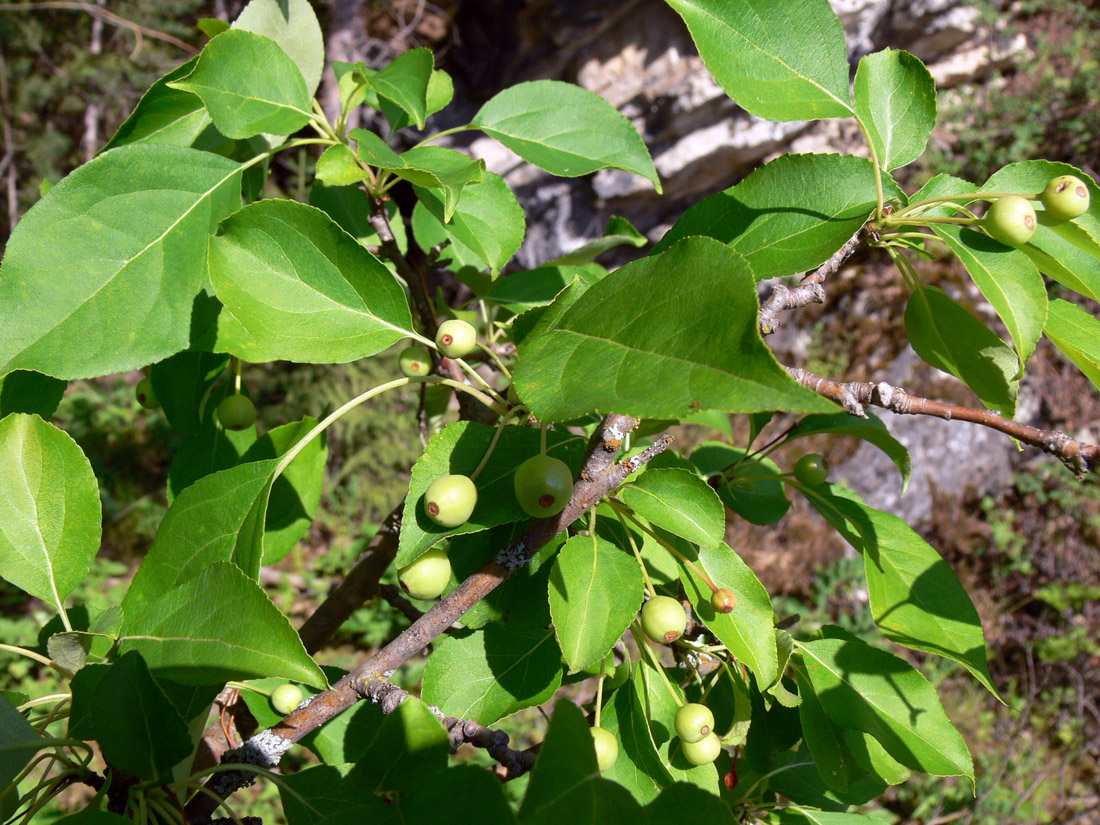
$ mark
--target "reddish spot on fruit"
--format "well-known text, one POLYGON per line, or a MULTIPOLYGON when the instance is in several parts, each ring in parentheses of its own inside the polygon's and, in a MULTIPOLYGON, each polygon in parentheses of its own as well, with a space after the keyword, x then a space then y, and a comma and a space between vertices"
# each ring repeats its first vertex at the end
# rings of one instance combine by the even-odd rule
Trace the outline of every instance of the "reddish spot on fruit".
POLYGON ((548 508, 555 502, 555 498, 552 494, 546 494, 541 496, 539 500, 539 504, 541 507, 548 508))
POLYGON ((440 508, 436 502, 431 502, 427 505, 427 509, 430 515, 435 516, 439 516, 440 508))
POLYGON ((446 334, 440 337, 440 344, 444 346, 449 346, 453 343, 454 339, 452 335, 446 334))

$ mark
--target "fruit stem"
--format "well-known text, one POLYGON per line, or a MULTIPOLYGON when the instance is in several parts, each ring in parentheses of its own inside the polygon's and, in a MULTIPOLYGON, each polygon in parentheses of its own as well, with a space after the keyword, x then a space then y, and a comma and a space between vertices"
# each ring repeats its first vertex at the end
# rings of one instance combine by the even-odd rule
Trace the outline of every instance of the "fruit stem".
POLYGON ((377 386, 348 401, 316 425, 299 441, 285 453, 274 471, 273 480, 277 479, 298 454, 317 436, 350 411, 361 404, 386 391, 411 384, 422 384, 429 383, 450 386, 457 390, 468 393, 502 416, 508 412, 507 406, 501 401, 492 399, 483 393, 461 382, 450 379, 443 379, 436 376, 422 376, 397 379, 377 386))
POLYGON ((438 139, 445 136, 474 128, 468 125, 453 127, 436 133, 425 138, 411 148, 418 148, 438 139))
POLYGON ((675 557, 693 570, 713 592, 717 592, 718 588, 707 574, 696 565, 693 561, 683 554, 655 532, 624 509, 615 500, 607 499, 618 515, 622 508, 627 518, 652 537, 675 557))
MULTIPOLYGON (((504 404, 504 400, 489 383, 466 362, 460 358, 450 358, 457 364, 485 390, 494 400, 504 404)), ((433 348, 438 350, 438 347, 432 342, 433 348)))
POLYGON ((240 358, 234 356, 232 357, 235 376, 234 382, 235 394, 240 395, 241 393, 242 377, 242 363, 240 358))
POLYGON ((477 347, 486 353, 493 361, 502 374, 511 382, 512 376, 510 372, 497 355, 489 346, 479 340, 476 343, 477 347))
POLYGON ((857 114, 855 118, 867 145, 870 153, 875 179, 877 204, 875 215, 877 220, 882 217, 885 199, 882 181, 882 173, 881 166, 874 143, 871 139, 867 129, 861 118, 857 114))
POLYGON ((956 217, 927 217, 923 216, 915 217, 911 217, 906 220, 898 220, 893 216, 884 219, 884 225, 889 226, 906 225, 917 223, 924 225, 943 224, 971 225, 979 223, 979 219, 975 217, 958 218, 956 217))
POLYGON ((510 410, 502 417, 497 427, 491 442, 476 469, 471 473, 469 477, 471 481, 475 481, 486 465, 494 450, 499 440, 504 429, 512 418, 517 415, 521 415, 527 411, 522 406, 518 406, 510 410))
MULTIPOLYGON (((656 670, 664 683, 666 688, 676 703, 677 707, 682 707, 684 703, 672 685, 652 648, 646 635, 640 630, 636 621, 629 628, 637 646, 649 659, 650 666, 656 670)), ((646 680, 648 685, 648 677, 643 667, 643 676, 646 680)))
POLYGON ((546 455, 547 443, 547 427, 540 423, 540 451, 542 455, 546 455))
POLYGON ((602 704, 603 687, 605 678, 605 669, 606 655, 601 659, 600 670, 598 680, 595 710, 594 714, 596 727, 600 727, 602 704))
POLYGON ((0 650, 25 656, 56 670, 66 678, 71 679, 73 674, 68 671, 49 658, 29 649, 6 644, 0 644, 0 650))
POLYGON ((928 205, 951 202, 963 196, 976 200, 995 200, 1006 197, 1016 196, 1031 200, 1037 198, 1036 193, 996 193, 973 192, 969 193, 959 193, 951 195, 944 195, 927 198, 912 203, 890 216, 896 218, 928 205))
POLYGON ((631 547, 641 569, 646 588, 652 598, 657 595, 655 588, 648 573, 644 560, 630 530, 627 526, 620 511, 612 500, 605 497, 605 499, 612 507, 626 534, 631 547))

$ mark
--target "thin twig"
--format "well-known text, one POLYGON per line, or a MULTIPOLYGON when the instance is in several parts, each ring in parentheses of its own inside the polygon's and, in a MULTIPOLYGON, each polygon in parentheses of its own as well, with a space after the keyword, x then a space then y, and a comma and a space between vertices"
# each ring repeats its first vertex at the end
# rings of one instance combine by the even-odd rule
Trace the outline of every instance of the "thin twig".
POLYGON ((1002 432, 1056 457, 1081 479, 1100 461, 1100 446, 1075 440, 1063 432, 1041 429, 1013 421, 992 410, 970 408, 915 396, 902 389, 883 382, 836 382, 801 369, 787 368, 788 374, 802 385, 841 404, 850 415, 867 418, 863 405, 872 405, 903 415, 926 415, 948 420, 959 420, 977 424, 1002 432))
POLYGON ((307 651, 312 654, 324 646, 354 611, 378 594, 378 582, 396 555, 401 521, 404 505, 402 500, 383 521, 377 533, 341 583, 332 591, 300 628, 299 634, 307 651))
POLYGON ((0 3, 0 11, 68 10, 85 12, 97 19, 118 27, 128 29, 134 34, 137 41, 135 52, 140 49, 142 37, 148 37, 169 43, 193 55, 198 53, 199 49, 171 35, 138 24, 92 3, 69 0, 46 0, 42 2, 10 3, 0 3))
MULTIPOLYGON (((569 503, 556 517, 534 520, 520 536, 499 552, 495 558, 479 569, 389 644, 335 684, 332 689, 313 696, 308 704, 285 717, 279 724, 250 738, 233 756, 237 762, 273 767, 298 740, 364 698, 370 697, 403 664, 417 654, 516 571, 525 566, 538 550, 599 502, 602 497, 620 485, 627 477, 668 447, 673 438, 666 435, 639 454, 616 464, 615 457, 625 436, 638 425, 638 419, 614 414, 606 416, 590 441, 585 462, 569 503)), ((221 799, 250 783, 255 776, 249 772, 235 771, 221 773, 206 786, 221 799)), ((189 822, 205 821, 213 811, 212 800, 205 795, 196 795, 187 807, 189 822)))
POLYGON ((758 323, 762 335, 767 336, 777 331, 783 323, 778 317, 779 312, 803 307, 813 303, 824 303, 825 299, 824 282, 827 277, 836 273, 841 265, 857 248, 862 238, 862 228, 827 261, 811 273, 804 276, 799 285, 792 289, 781 283, 775 283, 768 299, 762 303, 758 317, 758 323))

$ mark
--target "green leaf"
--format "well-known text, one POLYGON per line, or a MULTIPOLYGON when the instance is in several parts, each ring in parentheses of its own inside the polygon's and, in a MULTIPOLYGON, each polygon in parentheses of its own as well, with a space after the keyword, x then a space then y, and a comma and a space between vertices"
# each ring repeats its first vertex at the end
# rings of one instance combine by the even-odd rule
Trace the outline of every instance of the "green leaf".
POLYGON ((305 126, 312 117, 309 91, 300 70, 276 42, 264 36, 240 29, 232 29, 210 40, 200 55, 193 71, 184 78, 169 82, 169 87, 198 95, 218 130, 227 137, 241 139, 264 133, 287 136, 305 126))
POLYGON ((370 789, 350 779, 354 764, 337 764, 310 767, 284 776, 278 786, 287 825, 319 825, 323 822, 336 822, 338 817, 379 825, 390 825, 395 822, 392 801, 376 794, 370 789))
POLYGON ((12 413, 34 414, 48 421, 59 405, 67 386, 68 382, 31 371, 18 370, 0 378, 0 420, 12 413))
POLYGON ((609 220, 603 236, 586 243, 545 264, 548 267, 583 264, 596 258, 608 251, 619 246, 628 245, 639 249, 648 243, 648 239, 625 218, 613 215, 609 220))
POLYGON ((729 481, 716 488, 720 500, 733 511, 753 524, 764 525, 776 523, 785 515, 791 504, 786 495, 786 486, 780 477, 782 470, 769 458, 755 458, 743 460, 749 451, 720 442, 704 442, 694 449, 691 455, 691 461, 705 477, 723 472, 736 463, 741 462, 730 473, 729 481))
POLYGON ((472 158, 454 150, 430 145, 411 149, 399 156, 375 133, 362 129, 353 129, 348 136, 357 141, 357 155, 360 160, 371 166, 390 171, 417 187, 440 190, 444 206, 443 211, 443 222, 450 221, 465 187, 469 184, 482 182, 484 178, 484 161, 472 158))
POLYGON ((377 353, 411 334, 412 323, 406 295, 392 273, 321 210, 290 200, 269 199, 249 205, 225 221, 210 245, 210 274, 219 299, 271 358, 311 363, 346 362, 377 353))
MULTIPOLYGON (((535 429, 509 426, 503 430, 492 454, 476 480, 478 503, 468 521, 459 527, 446 529, 429 519, 422 504, 423 495, 430 483, 440 476, 450 474, 470 475, 480 462, 496 432, 496 428, 469 422, 457 422, 448 425, 433 437, 413 468, 401 526, 400 547, 395 562, 398 567, 404 567, 443 538, 457 534, 478 532, 496 525, 530 520, 515 498, 513 476, 515 468, 528 458, 539 453, 540 436, 535 429)), ((583 440, 571 434, 550 432, 547 439, 547 454, 565 461, 575 473, 579 472, 585 448, 583 440)))
POLYGON ((128 633, 135 617, 155 608, 168 594, 216 562, 233 560, 251 548, 240 547, 251 540, 254 527, 256 501, 265 494, 278 461, 273 459, 245 464, 218 472, 200 479, 179 494, 168 509, 146 558, 138 569, 122 603, 128 633))
POLYGON ((606 168, 621 169, 652 181, 659 195, 662 190, 657 173, 644 142, 633 125, 608 102, 597 94, 572 84, 548 79, 516 84, 499 93, 482 106, 470 125, 486 133, 531 163, 559 177, 578 177, 606 168))
MULTIPOLYGON (((321 182, 315 182, 311 188, 309 204, 323 211, 365 247, 380 245, 380 238, 369 221, 370 205, 365 192, 359 186, 328 186, 321 182)), ((407 254, 408 244, 405 224, 396 201, 390 200, 385 203, 394 240, 402 254, 407 254)))
POLYGON ((709 71, 730 97, 752 114, 774 121, 805 120, 852 115, 849 100, 849 73, 843 27, 826 0, 745 0, 733 3, 722 0, 666 0, 683 17, 709 71))
POLYGON ((935 82, 923 63, 909 52, 886 49, 861 58, 854 82, 853 97, 856 114, 866 130, 884 170, 889 171, 913 162, 921 156, 936 122, 937 108, 935 82))
POLYGON ((411 697, 400 704, 395 711, 385 716, 375 736, 348 777, 348 781, 377 792, 413 790, 424 783, 424 774, 439 772, 446 767, 451 748, 448 733, 441 722, 421 700, 411 697))
POLYGON ((620 496, 625 503, 646 520, 695 544, 705 547, 714 547, 720 543, 725 529, 725 515, 722 503, 712 487, 691 471, 673 468, 650 468, 632 483, 621 488, 620 496))
POLYGON ((982 403, 1009 416, 1013 416, 1019 383, 1014 377, 1018 372, 1019 362, 1010 348, 974 316, 936 287, 924 286, 910 297, 904 316, 906 331, 913 348, 922 359, 931 365, 958 378, 974 391, 982 403))
MULTIPOLYGON (((1019 358, 1019 378, 1042 333, 1048 310, 1047 292, 1042 277, 1029 258, 1019 250, 1008 247, 984 234, 966 226, 932 223, 931 228, 959 258, 975 283, 1003 321, 1015 345, 1019 358)), ((921 198, 978 190, 974 186, 951 176, 941 174, 934 178, 918 194, 921 198)), ((926 213, 929 217, 950 214, 946 207, 938 207, 926 213)))
POLYGON ((215 155, 175 146, 136 144, 106 152, 65 177, 23 217, 9 239, 0 275, 0 315, 6 319, 5 333, 0 343, 0 374, 24 367, 62 378, 84 378, 125 371, 160 360, 189 346, 192 301, 200 289, 208 236, 221 218, 240 208, 240 165, 215 155))
POLYGON ((162 76, 144 93, 133 111, 122 124, 104 148, 103 152, 126 144, 139 143, 169 144, 186 147, 192 146, 206 131, 214 131, 212 121, 201 99, 195 95, 169 86, 172 82, 184 78, 194 70, 199 57, 195 57, 162 76))
POLYGON ((788 438, 788 442, 811 435, 826 433, 855 436, 877 447, 895 464, 902 476, 902 493, 908 487, 912 469, 912 461, 908 450, 890 434, 885 425, 878 417, 870 413, 866 419, 859 419, 844 413, 829 415, 820 415, 806 416, 795 425, 788 438))
POLYGON ((601 726, 610 732, 619 743, 619 755, 612 767, 601 774, 604 778, 618 783, 630 791, 635 800, 644 805, 656 799, 662 789, 673 783, 672 775, 665 766, 651 736, 648 720, 637 692, 632 684, 628 683, 616 691, 601 711, 601 726))
POLYGON ((115 768, 143 779, 153 780, 165 776, 173 766, 187 757, 192 751, 191 737, 184 721, 151 675, 141 655, 130 652, 110 664, 92 664, 80 670, 72 680, 72 704, 68 735, 80 739, 97 741, 106 761, 115 768))
MULTIPOLYGON (((418 128, 423 129, 428 112, 427 97, 434 66, 434 57, 428 48, 418 48, 404 52, 385 67, 369 78, 370 84, 379 97, 391 101, 411 118, 418 128)), ((395 130, 401 127, 386 115, 395 130)))
POLYGON ((0 788, 6 788, 19 774, 39 749, 46 746, 46 742, 31 726, 27 720, 8 700, 7 696, 0 696, 0 788))
POLYGON ((552 327, 528 336, 520 346, 520 361, 514 377, 518 393, 542 421, 562 421, 607 408, 643 418, 678 418, 698 408, 740 413, 780 408, 804 412, 834 412, 835 406, 791 380, 761 340, 757 324, 758 305, 753 278, 742 258, 735 251, 709 238, 687 238, 667 251, 630 263, 593 285, 557 317, 552 327))
POLYGON ((850 779, 856 769, 852 755, 844 743, 844 731, 829 719, 807 675, 797 667, 795 671, 800 699, 799 714, 804 742, 814 761, 822 781, 833 790, 842 794, 848 790, 850 779))
POLYGON ((830 718, 840 726, 869 733, 877 739, 894 759, 911 769, 943 776, 963 775, 973 780, 973 763, 964 741, 944 712, 934 689, 921 674, 899 657, 857 641, 823 639, 800 644, 810 680, 830 718))
POLYGON ((767 591, 744 561, 725 542, 715 548, 700 550, 696 563, 709 576, 716 586, 734 591, 738 598, 738 604, 730 614, 717 614, 710 602, 712 592, 706 584, 691 568, 681 564, 681 577, 686 593, 694 608, 694 613, 735 656, 752 670, 759 684, 765 688, 775 683, 779 677, 773 609, 767 591))
POLYGON ((1056 299, 1051 302, 1050 311, 1045 330, 1048 337, 1089 379, 1096 387, 1100 388, 1100 322, 1095 317, 1079 307, 1061 299, 1056 299))
POLYGON ((426 114, 429 116, 447 107, 453 99, 454 93, 453 81, 449 73, 440 69, 433 69, 429 82, 426 97, 426 114))
POLYGON ((577 277, 589 284, 593 283, 597 280, 585 268, 573 266, 557 265, 531 270, 513 272, 495 281, 484 298, 506 307, 515 312, 520 312, 533 307, 547 305, 577 277))
POLYGON ((231 27, 264 36, 274 41, 296 64, 305 81, 308 96, 312 97, 320 83, 325 62, 323 33, 315 13, 309 0, 251 0, 234 22, 231 27))
MULTIPOLYGON (((693 234, 715 238, 740 253, 757 281, 808 271, 825 262, 864 225, 877 203, 873 166, 868 160, 849 155, 813 154, 782 156, 762 166, 734 186, 698 202, 681 217, 654 248, 652 254, 663 252, 676 241, 693 234)), ((887 198, 899 196, 900 192, 890 179, 883 180, 887 198)))
POLYGON ((632 622, 641 606, 643 594, 643 582, 640 568, 635 558, 629 553, 604 540, 586 536, 574 536, 565 543, 554 562, 549 584, 549 598, 551 614, 561 650, 572 674, 598 662, 607 654, 632 622))
POLYGON ((96 797, 88 807, 77 813, 62 817, 53 822, 68 825, 126 825, 130 820, 120 815, 95 807, 100 797, 96 797))
POLYGON ((965 589, 949 566, 934 549, 900 518, 868 506, 854 493, 835 484, 814 489, 808 497, 811 503, 864 558, 871 613, 884 635, 898 644, 946 657, 963 665, 995 696, 1000 698, 987 668, 985 641, 979 616, 965 589))
POLYGON ((125 632, 120 641, 122 652, 134 650, 141 654, 153 672, 186 685, 208 685, 235 679, 280 676, 317 687, 327 687, 325 676, 305 650, 299 637, 287 618, 272 603, 260 586, 231 562, 218 561, 165 594, 145 609, 132 615, 127 607, 125 632))
POLYGON ((473 764, 460 764, 432 775, 431 779, 401 796, 399 802, 404 825, 468 825, 475 822, 479 825, 515 825, 516 820, 505 794, 505 786, 492 772, 473 764))
POLYGON ((663 790, 658 798, 646 806, 645 810, 651 824, 684 822, 685 813, 690 811, 691 825, 733 825, 736 821, 728 804, 717 796, 694 785, 683 782, 676 782, 663 790))
POLYGON ((208 400, 203 410, 203 422, 199 431, 185 434, 168 470, 167 500, 170 506, 181 492, 201 478, 236 466, 244 452, 256 442, 258 435, 255 425, 242 431, 224 429, 216 420, 216 409, 221 400, 233 391, 232 385, 227 383, 216 389, 208 400))
POLYGON ((316 169, 316 179, 321 181, 331 186, 347 186, 356 185, 360 182, 367 179, 367 174, 360 166, 354 153, 345 143, 328 147, 318 159, 316 169))
POLYGON ((64 600, 87 575, 101 539, 101 509, 98 486, 89 461, 69 435, 34 415, 15 413, 0 420, 0 575, 13 585, 51 605, 60 613, 64 613, 64 600))
POLYGON ((71 673, 75 673, 84 667, 93 642, 96 638, 95 634, 79 631, 72 631, 52 634, 47 641, 47 653, 49 657, 55 664, 71 673))
POLYGON ((422 696, 425 701, 438 706, 445 714, 489 724, 524 708, 542 704, 554 694, 561 684, 561 655, 552 629, 515 629, 492 623, 484 629, 455 632, 439 639, 424 672, 422 696))
POLYGON ((877 816, 849 813, 811 810, 804 808, 788 808, 778 812, 777 821, 778 825, 804 825, 807 821, 813 825, 881 825, 885 820, 877 816))
POLYGON ((525 217, 522 209, 503 177, 490 172, 484 172, 483 182, 470 184, 463 188, 461 199, 447 223, 445 202, 438 197, 436 191, 417 188, 416 193, 419 200, 441 223, 445 223, 444 229, 454 239, 459 241, 489 267, 494 279, 503 267, 521 247, 525 232, 525 217))
MULTIPOLYGON (((292 549, 309 528, 320 501, 324 478, 324 469, 329 455, 324 436, 314 438, 296 456, 272 485, 265 517, 262 565, 276 564, 292 549)), ((303 420, 283 425, 270 431, 252 445, 239 460, 241 464, 280 457, 307 435, 318 423, 317 419, 307 415, 303 420)))
POLYGON ((229 362, 228 354, 195 351, 184 351, 152 366, 149 375, 156 396, 170 425, 181 432, 197 432, 202 427, 201 408, 208 392, 221 376, 229 362))
POLYGON ((557 701, 517 818, 522 825, 541 825, 567 822, 571 825, 646 825, 644 811, 621 785, 600 777, 588 727, 581 713, 571 701, 557 701))
POLYGON ((897 785, 910 779, 911 771, 891 757, 880 743, 869 734, 861 731, 845 730, 844 740, 855 762, 860 769, 888 785, 897 785))

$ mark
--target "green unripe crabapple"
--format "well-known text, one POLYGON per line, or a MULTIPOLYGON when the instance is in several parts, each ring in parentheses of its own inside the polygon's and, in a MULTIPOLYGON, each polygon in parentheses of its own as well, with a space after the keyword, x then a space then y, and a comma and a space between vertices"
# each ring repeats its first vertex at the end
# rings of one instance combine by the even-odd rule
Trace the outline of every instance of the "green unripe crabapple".
POLYGON ((643 631, 654 641, 665 644, 671 644, 682 636, 686 628, 686 613, 684 608, 677 600, 667 596, 659 595, 651 598, 641 607, 641 623, 643 631))
POLYGON ((686 760, 693 765, 704 765, 713 762, 721 752, 722 747, 720 741, 715 733, 711 732, 697 742, 692 743, 681 741, 682 752, 686 760))
POLYGON ((146 409, 155 410, 160 408, 161 404, 154 391, 151 380, 145 376, 136 386, 135 391, 135 395, 140 405, 146 409))
POLYGON ((704 705, 697 703, 687 703, 680 707, 675 716, 674 725, 678 737, 685 743, 697 743, 713 731, 714 723, 714 716, 710 709, 704 705))
POLYGON ((819 454, 809 454, 801 457, 794 466, 794 473, 797 480, 802 483, 809 486, 818 486, 827 480, 830 470, 830 465, 827 459, 819 454))
POLYGON ((464 475, 446 475, 434 480, 427 488, 424 495, 424 505, 426 513, 435 523, 447 528, 456 527, 466 523, 476 506, 478 497, 477 489, 472 480, 464 475))
POLYGON ((444 321, 440 326, 436 336, 436 343, 442 353, 450 358, 463 358, 476 348, 476 329, 466 321, 456 319, 444 321))
POLYGON ((727 614, 733 611, 737 604, 738 598, 734 592, 724 588, 720 588, 712 594, 711 600, 711 604, 716 613, 727 614))
POLYGON ((276 688, 271 694, 270 701, 274 710, 284 716, 296 710, 303 700, 303 692, 299 686, 289 683, 285 683, 276 688))
POLYGON ((431 357, 425 348, 410 345, 399 354, 399 368, 402 374, 408 377, 420 377, 428 375, 431 369, 431 357))
POLYGON ((599 769, 602 773, 611 768, 617 760, 619 746, 616 737, 604 728, 594 726, 590 729, 593 740, 599 769))
POLYGON ((1063 175, 1052 179, 1039 197, 1045 208, 1047 214, 1056 221, 1062 221, 1071 220, 1083 214, 1088 210, 1090 203, 1090 193, 1085 183, 1078 178, 1070 175, 1063 175))
POLYGON ((236 394, 228 396, 221 401, 217 408, 217 418, 226 429, 235 430, 243 430, 253 425, 256 419, 256 408, 250 399, 243 395, 236 394))
POLYGON ((1030 202, 1022 197, 1013 195, 994 200, 982 220, 982 227, 995 239, 1008 246, 1017 247, 1025 245, 1033 235, 1037 224, 1035 211, 1030 202))
POLYGON ((524 512, 533 517, 543 518, 555 515, 563 509, 571 498, 574 487, 572 471, 562 460, 541 454, 533 456, 522 463, 514 473, 514 488, 517 500, 524 512))
POLYGON ((418 599, 434 599, 441 595, 449 582, 452 570, 447 551, 442 548, 428 550, 406 567, 399 569, 398 576, 402 588, 412 597, 418 599))

